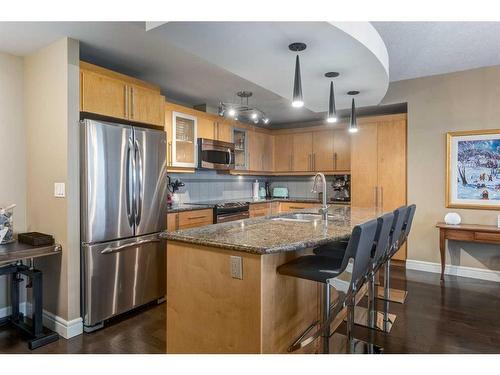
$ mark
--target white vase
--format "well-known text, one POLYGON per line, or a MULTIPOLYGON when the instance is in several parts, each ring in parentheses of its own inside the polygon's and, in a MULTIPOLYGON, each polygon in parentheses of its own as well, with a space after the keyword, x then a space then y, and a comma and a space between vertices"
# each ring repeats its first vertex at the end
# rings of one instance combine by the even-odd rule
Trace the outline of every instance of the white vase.
POLYGON ((447 214, 446 213, 444 220, 446 224, 455 225, 457 225, 461 223, 461 218, 459 214, 457 213, 452 212, 447 214))

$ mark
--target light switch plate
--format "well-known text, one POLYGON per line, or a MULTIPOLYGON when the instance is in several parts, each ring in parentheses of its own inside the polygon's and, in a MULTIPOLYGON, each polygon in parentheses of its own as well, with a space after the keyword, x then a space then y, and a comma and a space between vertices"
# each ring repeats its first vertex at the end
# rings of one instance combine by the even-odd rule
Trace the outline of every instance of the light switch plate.
POLYGON ((242 258, 237 256, 230 256, 230 265, 231 277, 237 279, 243 279, 242 270, 242 258))
POLYGON ((65 183, 56 183, 58 182, 54 183, 54 197, 63 198, 65 197, 65 183))

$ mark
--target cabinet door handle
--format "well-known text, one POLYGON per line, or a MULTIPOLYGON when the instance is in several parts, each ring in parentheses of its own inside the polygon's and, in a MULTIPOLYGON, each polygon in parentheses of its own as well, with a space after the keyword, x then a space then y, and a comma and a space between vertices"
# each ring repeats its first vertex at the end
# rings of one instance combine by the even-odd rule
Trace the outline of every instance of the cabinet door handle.
POLYGON ((334 169, 337 170, 337 153, 334 153, 334 169))
POLYGON ((124 114, 125 118, 128 118, 128 87, 126 86, 124 86, 124 114))
POLYGON ((375 186, 374 189, 374 202, 375 208, 378 208, 378 187, 375 186))
POLYGON ((315 161, 316 163, 315 157, 315 153, 313 153, 313 169, 315 172, 316 168, 315 161))
POLYGON ((132 87, 130 88, 131 100, 131 111, 130 109, 131 115, 132 120, 134 117, 134 88, 132 87))
POLYGON ((167 152, 168 152, 169 158, 169 165, 172 166, 172 142, 168 142, 168 148, 169 148, 167 152))
POLYGON ((205 215, 201 215, 203 216, 198 216, 188 217, 188 220, 193 220, 198 219, 209 218, 205 215))
POLYGON ((380 209, 383 210, 383 187, 380 187, 380 209))

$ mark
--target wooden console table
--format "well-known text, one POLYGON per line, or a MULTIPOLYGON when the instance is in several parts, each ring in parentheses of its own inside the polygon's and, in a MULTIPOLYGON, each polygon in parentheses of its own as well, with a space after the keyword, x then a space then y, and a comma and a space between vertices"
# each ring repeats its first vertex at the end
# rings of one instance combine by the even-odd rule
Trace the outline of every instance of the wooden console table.
POLYGON ((446 239, 451 240, 482 243, 500 244, 500 230, 497 226, 487 225, 469 224, 451 225, 440 222, 436 226, 440 231, 440 244, 441 266, 441 280, 444 281, 444 275, 446 255, 446 239))

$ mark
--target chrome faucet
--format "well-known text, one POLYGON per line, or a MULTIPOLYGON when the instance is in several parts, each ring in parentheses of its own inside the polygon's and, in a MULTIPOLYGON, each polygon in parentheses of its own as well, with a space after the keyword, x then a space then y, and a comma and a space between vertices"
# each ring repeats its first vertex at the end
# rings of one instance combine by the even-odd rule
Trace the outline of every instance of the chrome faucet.
POLYGON ((320 177, 322 181, 322 194, 322 206, 319 210, 319 214, 320 212, 324 221, 327 221, 328 217, 327 193, 327 187, 325 175, 322 173, 317 173, 314 178, 314 182, 312 190, 313 193, 317 193, 317 185, 318 177, 320 177))

